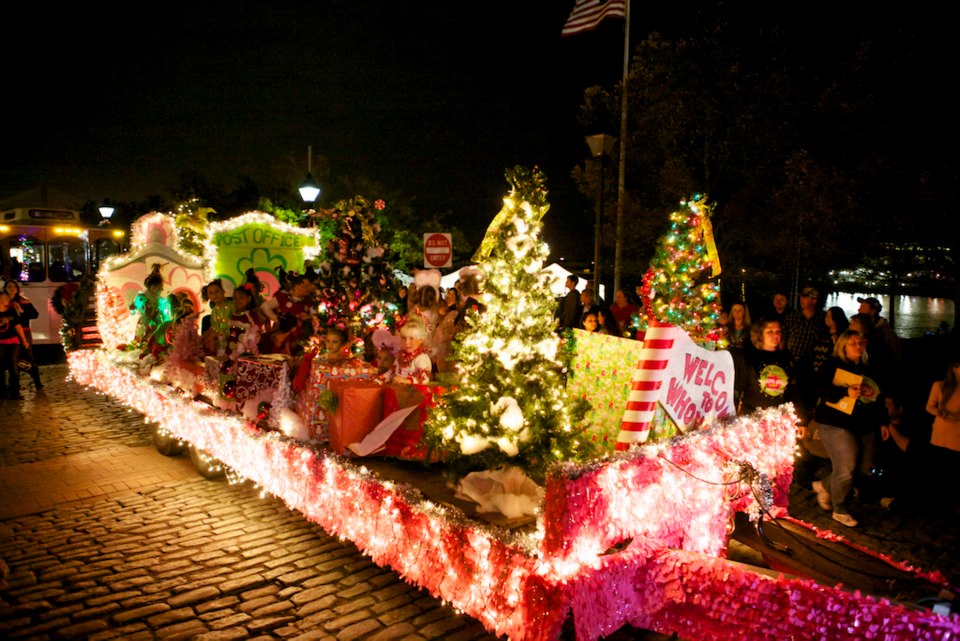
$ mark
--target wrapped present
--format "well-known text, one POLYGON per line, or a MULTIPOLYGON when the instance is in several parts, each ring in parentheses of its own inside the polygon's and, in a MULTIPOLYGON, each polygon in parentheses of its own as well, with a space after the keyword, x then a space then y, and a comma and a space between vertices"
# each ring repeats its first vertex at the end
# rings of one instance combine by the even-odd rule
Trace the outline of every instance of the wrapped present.
POLYGON ((335 363, 313 358, 309 365, 309 373, 303 377, 307 381, 297 395, 295 408, 315 440, 323 442, 328 440, 328 413, 324 407, 323 397, 325 392, 330 389, 331 383, 336 381, 369 380, 379 374, 376 367, 359 359, 353 359, 335 363))
POLYGON ((204 359, 205 378, 210 386, 217 389, 222 385, 221 374, 221 368, 223 361, 213 356, 206 356, 204 359))
POLYGON ((277 354, 264 355, 238 358, 236 362, 236 376, 234 390, 234 400, 237 411, 252 420, 258 420, 260 403, 268 403, 271 409, 269 424, 273 427, 277 427, 279 412, 290 404, 291 394, 288 356, 277 354))
POLYGON ((436 385, 405 384, 391 383, 384 386, 384 416, 388 416, 395 411, 413 406, 417 408, 404 419, 387 440, 381 452, 385 456, 407 460, 426 460, 428 453, 427 448, 421 444, 423 436, 423 425, 427 418, 431 407, 435 404, 435 397, 444 393, 446 389, 436 385))
POLYGON ((336 409, 330 414, 329 427, 329 443, 331 450, 339 454, 343 453, 348 445, 362 440, 382 421, 384 408, 384 387, 378 383, 362 380, 342 380, 330 382, 330 390, 336 400, 336 409))
POLYGON ((576 349, 572 365, 572 373, 567 384, 567 391, 573 398, 582 398, 590 402, 591 408, 585 419, 594 438, 611 451, 615 449, 634 371, 641 356, 643 342, 579 330, 573 330, 572 334, 576 349))

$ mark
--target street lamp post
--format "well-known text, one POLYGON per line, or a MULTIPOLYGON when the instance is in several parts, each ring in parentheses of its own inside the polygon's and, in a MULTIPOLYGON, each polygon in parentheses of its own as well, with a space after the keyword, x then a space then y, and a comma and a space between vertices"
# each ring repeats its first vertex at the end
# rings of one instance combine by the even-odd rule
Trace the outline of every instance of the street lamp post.
POLYGON ((298 188, 302 199, 306 203, 311 203, 315 202, 320 192, 320 187, 314 179, 312 175, 312 146, 308 146, 308 171, 306 177, 298 188))
POLYGON ((592 158, 599 164, 598 181, 598 194, 596 206, 594 238, 594 262, 593 275, 595 294, 599 299, 601 283, 601 237, 603 206, 604 182, 604 171, 605 159, 612 151, 617 138, 606 134, 596 134, 584 137, 589 147, 592 158))
POLYGON ((104 203, 98 207, 98 211, 102 219, 99 225, 109 225, 111 219, 115 212, 115 208, 108 204, 104 203))

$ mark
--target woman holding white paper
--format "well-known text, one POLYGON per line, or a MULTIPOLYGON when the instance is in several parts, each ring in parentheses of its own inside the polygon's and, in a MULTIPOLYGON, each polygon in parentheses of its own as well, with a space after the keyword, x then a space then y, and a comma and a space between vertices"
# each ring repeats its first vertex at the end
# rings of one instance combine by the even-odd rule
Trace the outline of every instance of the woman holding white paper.
POLYGON ((858 523, 850 513, 847 502, 853 483, 858 461, 865 452, 869 453, 869 447, 865 448, 865 444, 879 423, 877 408, 883 405, 876 402, 879 391, 866 362, 863 337, 856 330, 847 330, 838 337, 832 357, 819 371, 819 401, 815 416, 822 443, 831 461, 832 470, 825 482, 815 481, 813 485, 820 507, 832 510, 832 519, 846 526, 855 527, 858 523))

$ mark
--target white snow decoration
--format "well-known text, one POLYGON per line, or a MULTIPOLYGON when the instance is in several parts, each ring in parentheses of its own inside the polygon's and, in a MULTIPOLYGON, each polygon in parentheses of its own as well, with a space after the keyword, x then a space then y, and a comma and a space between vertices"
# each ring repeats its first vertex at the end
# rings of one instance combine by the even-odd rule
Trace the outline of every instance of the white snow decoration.
POLYGON ((484 437, 478 437, 471 434, 464 434, 457 437, 457 439, 460 444, 461 452, 465 455, 470 455, 478 453, 486 449, 490 446, 490 441, 484 437))
POLYGON ((519 448, 512 440, 504 436, 495 441, 500 450, 508 456, 513 457, 519 455, 519 448))
POLYGON ((524 424, 524 417, 521 409, 516 399, 512 397, 502 397, 493 405, 492 410, 495 414, 499 413, 500 417, 499 423, 501 427, 510 432, 515 432, 521 429, 524 424))
POLYGON ((543 489, 537 485, 518 468, 513 466, 491 470, 471 473, 464 477, 457 486, 457 498, 475 501, 478 505, 477 512, 499 512, 512 519, 535 514, 538 507, 542 501, 543 489))
POLYGON ((288 437, 295 439, 304 441, 310 439, 310 433, 300 416, 295 411, 290 408, 283 408, 280 413, 279 427, 282 433, 288 437))

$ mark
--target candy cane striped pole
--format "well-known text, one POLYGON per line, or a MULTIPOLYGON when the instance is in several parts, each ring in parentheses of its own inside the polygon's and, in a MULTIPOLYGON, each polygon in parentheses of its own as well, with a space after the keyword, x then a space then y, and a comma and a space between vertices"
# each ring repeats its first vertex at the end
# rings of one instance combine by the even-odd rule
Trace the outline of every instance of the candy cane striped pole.
POLYGON ((647 440, 660 396, 665 372, 674 346, 676 327, 669 325, 648 328, 645 334, 640 359, 632 377, 630 390, 618 437, 617 450, 626 450, 633 444, 642 443, 647 440))

